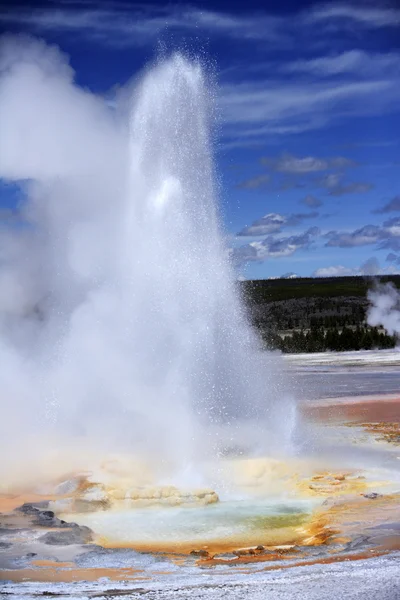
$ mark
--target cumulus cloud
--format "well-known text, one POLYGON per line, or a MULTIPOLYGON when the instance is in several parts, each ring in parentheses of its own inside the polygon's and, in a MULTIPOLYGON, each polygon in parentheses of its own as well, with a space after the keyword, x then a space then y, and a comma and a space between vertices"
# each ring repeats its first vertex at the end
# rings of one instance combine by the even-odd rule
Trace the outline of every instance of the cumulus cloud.
POLYGON ((330 189, 329 195, 334 196, 341 196, 351 194, 361 194, 366 193, 373 189, 374 185, 370 183, 364 182, 353 182, 346 184, 337 186, 330 189))
POLYGON ((330 196, 341 196, 349 194, 357 194, 366 193, 374 188, 373 184, 366 182, 355 182, 343 183, 343 173, 339 172, 334 173, 330 173, 316 180, 316 183, 319 187, 327 189, 330 196))
POLYGON ((286 219, 284 216, 277 213, 268 213, 263 217, 255 221, 251 225, 244 228, 236 235, 241 236, 264 236, 272 233, 279 232, 286 223, 286 219))
POLYGON ((325 246, 336 247, 351 247, 375 244, 378 244, 378 249, 389 249, 395 252, 400 250, 400 217, 394 217, 383 222, 384 223, 380 226, 370 224, 349 232, 345 231, 330 231, 324 235, 328 240, 325 246))
POLYGON ((278 238, 271 236, 262 241, 255 241, 250 243, 233 249, 231 255, 234 263, 241 265, 250 262, 262 262, 269 258, 278 258, 290 256, 299 250, 311 248, 316 237, 320 235, 320 231, 318 227, 312 227, 302 234, 278 238))
POLYGON ((400 237, 400 217, 394 217, 385 221, 384 221, 383 225, 384 231, 394 237, 400 237))
POLYGON ((382 207, 374 210, 372 212, 376 214, 381 214, 400 211, 400 195, 397 195, 388 202, 382 207))
POLYGON ((304 220, 316 218, 320 215, 315 211, 308 213, 294 213, 286 216, 276 213, 269 213, 260 219, 253 222, 251 225, 244 228, 236 234, 241 237, 243 236, 250 237, 264 236, 273 233, 277 233, 281 231, 283 227, 295 226, 303 222, 304 220))
POLYGON ((333 168, 342 168, 353 167, 358 164, 353 161, 345 157, 324 158, 320 158, 309 156, 303 157, 299 157, 286 153, 277 158, 273 158, 265 157, 261 158, 261 163, 273 170, 278 172, 296 174, 305 174, 318 172, 333 168))
POLYGON ((290 215, 287 217, 285 225, 288 226, 295 226, 303 222, 304 220, 317 218, 320 214, 316 211, 312 211, 314 212, 306 213, 294 213, 290 215))
POLYGON ((336 265, 320 268, 314 271, 312 277, 330 277, 361 276, 367 276, 371 277, 377 275, 394 273, 398 272, 394 269, 390 268, 381 268, 379 262, 375 257, 371 257, 359 267, 352 268, 341 265, 336 265))
POLYGON ((267 187, 267 186, 270 181, 270 177, 267 173, 253 178, 248 179, 239 183, 236 187, 239 189, 243 189, 254 190, 267 187))
POLYGON ((357 194, 366 193, 373 189, 374 185, 367 182, 355 182, 343 183, 343 173, 339 172, 340 173, 330 173, 316 180, 316 183, 319 187, 327 189, 330 196, 341 196, 349 194, 357 194))
POLYGON ((332 247, 352 247, 373 244, 382 239, 382 228, 374 225, 367 225, 352 232, 331 232, 327 233, 328 241, 325 246, 332 247))
POLYGON ((343 175, 340 173, 330 173, 316 180, 317 185, 323 188, 331 189, 335 189, 336 188, 340 185, 343 175))
POLYGON ((400 238, 390 236, 388 237, 379 243, 378 249, 383 250, 391 250, 395 252, 400 252, 400 238))
POLYGON ((354 269, 340 265, 333 265, 335 266, 322 267, 314 271, 312 275, 314 277, 333 277, 350 276, 356 274, 354 269))
POLYGON ((319 199, 315 197, 312 195, 308 195, 299 202, 301 202, 307 206, 311 208, 315 208, 319 207, 323 205, 323 202, 319 199))

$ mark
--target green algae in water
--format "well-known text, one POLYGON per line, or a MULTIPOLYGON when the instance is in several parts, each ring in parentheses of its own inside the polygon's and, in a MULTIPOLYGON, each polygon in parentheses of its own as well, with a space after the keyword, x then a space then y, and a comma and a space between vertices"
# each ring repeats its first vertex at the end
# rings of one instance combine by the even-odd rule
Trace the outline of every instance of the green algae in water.
POLYGON ((246 520, 246 524, 249 528, 256 529, 279 529, 299 526, 305 523, 309 519, 310 515, 306 513, 294 513, 288 512, 287 514, 271 515, 265 515, 253 516, 247 519, 246 520))

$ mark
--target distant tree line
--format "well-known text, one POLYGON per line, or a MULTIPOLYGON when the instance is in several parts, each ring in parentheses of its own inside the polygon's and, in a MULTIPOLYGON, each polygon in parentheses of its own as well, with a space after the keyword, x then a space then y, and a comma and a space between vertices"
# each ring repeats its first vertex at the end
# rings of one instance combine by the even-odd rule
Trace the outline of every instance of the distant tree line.
POLYGON ((321 327, 325 329, 349 326, 364 326, 366 318, 366 311, 364 306, 355 304, 353 305, 342 306, 337 302, 331 302, 329 307, 331 314, 317 314, 321 308, 315 305, 309 306, 303 306, 293 310, 293 307, 287 308, 283 305, 270 307, 266 310, 264 315, 259 315, 252 319, 255 326, 259 329, 272 324, 275 329, 282 331, 297 329, 305 329, 321 327))
POLYGON ((266 332, 260 332, 263 339, 268 348, 273 349, 278 349, 285 353, 317 352, 321 352, 329 350, 334 351, 365 350, 374 349, 388 349, 396 347, 396 338, 380 331, 376 328, 363 327, 359 326, 355 328, 345 327, 341 330, 334 328, 324 329, 321 327, 315 326, 307 331, 294 331, 292 334, 282 335, 272 331, 266 332))
MULTIPOLYGON (((343 277, 338 278, 275 280, 260 280, 240 282, 240 290, 246 303, 248 317, 268 348, 274 348, 286 353, 336 351, 392 348, 396 346, 396 339, 388 335, 380 328, 371 328, 366 321, 369 304, 366 291, 376 283, 364 277, 343 277)), ((381 278, 381 281, 390 281, 400 289, 400 275, 381 278)))

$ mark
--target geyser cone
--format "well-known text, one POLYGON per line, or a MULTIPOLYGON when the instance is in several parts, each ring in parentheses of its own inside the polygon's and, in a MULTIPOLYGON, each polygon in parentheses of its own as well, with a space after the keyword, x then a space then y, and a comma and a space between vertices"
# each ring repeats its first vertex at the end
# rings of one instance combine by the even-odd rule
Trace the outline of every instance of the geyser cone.
MULTIPOLYGON (((2 363, 12 365, 12 378, 7 371, 1 377, 14 401, 8 417, 19 423, 22 438, 35 437, 36 448, 46 453, 49 434, 54 435, 61 455, 64 446, 68 456, 73 446, 81 468, 94 457, 124 451, 153 467, 159 480, 175 471, 194 472, 199 460, 228 452, 267 450, 287 442, 292 424, 288 402, 283 406, 279 362, 262 352, 244 316, 218 226, 210 134, 210 96, 202 67, 177 55, 147 71, 132 96, 129 122, 124 130, 94 96, 75 87, 68 70, 51 72, 49 77, 40 77, 40 70, 46 72, 46 62, 8 74, 9 96, 16 101, 26 79, 33 97, 37 88, 61 119, 49 128, 40 103, 24 111, 24 122, 44 123, 46 137, 32 128, 29 150, 36 147, 47 167, 35 169, 22 142, 19 148, 19 164, 13 179, 34 179, 24 213, 30 227, 20 231, 13 242, 29 252, 28 262, 21 252, 11 252, 7 268, 29 300, 29 307, 15 307, 11 328, 5 318, 14 307, 0 307, 2 363), (64 161, 51 163, 57 139, 65 137, 64 112, 71 107, 64 161), (86 156, 81 149, 85 144, 93 151, 86 156), (16 77, 21 85, 10 85, 16 77), (41 277, 34 278, 41 266, 41 277)), ((19 123, 10 118, 9 131, 19 123)))

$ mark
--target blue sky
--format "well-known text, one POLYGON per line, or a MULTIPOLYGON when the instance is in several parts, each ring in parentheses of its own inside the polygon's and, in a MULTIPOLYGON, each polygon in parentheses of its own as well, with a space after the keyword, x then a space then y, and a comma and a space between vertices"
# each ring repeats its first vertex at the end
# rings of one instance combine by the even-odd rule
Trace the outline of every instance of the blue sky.
MULTIPOLYGON (((78 84, 111 100, 116 90, 157 55, 177 49, 203 57, 217 80, 217 119, 215 147, 224 230, 237 268, 249 278, 277 277, 293 272, 302 276, 364 273, 378 269, 382 272, 400 272, 400 188, 398 178, 400 159, 400 9, 395 2, 316 3, 302 2, 205 2, 177 4, 66 0, 59 2, 14 3, 0 9, 0 25, 3 32, 28 32, 60 46, 69 56, 78 84)), ((0 204, 3 221, 12 218, 20 196, 18 189, 0 180, 0 204)))

